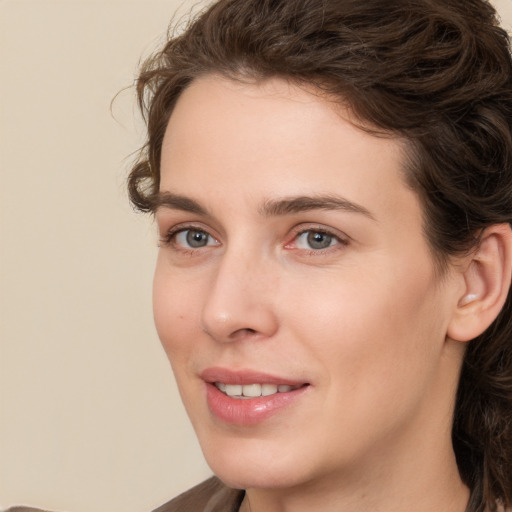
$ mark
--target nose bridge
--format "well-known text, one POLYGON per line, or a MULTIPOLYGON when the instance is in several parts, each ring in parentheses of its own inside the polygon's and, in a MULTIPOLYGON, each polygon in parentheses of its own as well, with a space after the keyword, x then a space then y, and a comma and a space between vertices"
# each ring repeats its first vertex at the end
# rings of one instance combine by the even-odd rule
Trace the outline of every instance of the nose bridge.
POLYGON ((218 341, 233 341, 248 333, 252 336, 258 335, 265 337, 271 336, 277 329, 277 320, 273 306, 272 295, 272 275, 270 261, 261 253, 247 245, 243 247, 232 247, 227 249, 219 260, 216 270, 212 278, 211 287, 204 303, 202 316, 203 328, 209 335, 218 341))

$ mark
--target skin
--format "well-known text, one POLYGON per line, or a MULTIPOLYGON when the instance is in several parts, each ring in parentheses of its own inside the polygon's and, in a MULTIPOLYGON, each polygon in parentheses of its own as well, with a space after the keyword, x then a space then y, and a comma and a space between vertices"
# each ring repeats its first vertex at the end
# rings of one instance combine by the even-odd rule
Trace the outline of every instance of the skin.
POLYGON ((389 511, 463 511, 469 495, 458 474, 450 438, 454 398, 465 345, 446 336, 465 288, 463 273, 453 265, 441 278, 436 271, 422 228, 422 211, 416 194, 404 183, 402 172, 404 157, 402 140, 377 138, 354 127, 347 112, 310 91, 276 79, 257 84, 233 82, 213 76, 197 79, 181 96, 169 122, 162 150, 160 192, 178 195, 180 200, 164 201, 155 213, 161 240, 154 281, 154 315, 159 336, 171 362, 183 400, 209 465, 227 485, 248 490, 242 510, 275 512, 312 510, 389 511), (219 366, 236 370, 256 370, 310 384, 304 393, 289 406, 256 425, 233 425, 220 420, 208 409, 202 371, 219 366), (305 210, 303 205, 289 211, 268 204, 303 196, 344 198, 350 209, 329 204, 305 210), (187 240, 188 230, 199 231, 207 245, 192 248, 187 240), (330 246, 319 250, 307 242, 320 230, 330 246))

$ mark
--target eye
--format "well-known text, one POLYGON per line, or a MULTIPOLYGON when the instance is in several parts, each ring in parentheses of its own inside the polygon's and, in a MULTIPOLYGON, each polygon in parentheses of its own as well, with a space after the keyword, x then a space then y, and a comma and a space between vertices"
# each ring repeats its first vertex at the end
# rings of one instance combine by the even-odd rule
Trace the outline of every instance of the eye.
POLYGON ((297 228, 292 240, 285 245, 285 249, 298 250, 303 255, 319 255, 324 253, 324 251, 328 251, 345 248, 349 244, 350 238, 337 230, 335 231, 322 227, 312 226, 305 226, 301 229, 297 228))
POLYGON ((334 235, 323 231, 308 230, 301 233, 297 236, 295 244, 297 248, 302 249, 309 249, 318 250, 325 249, 340 242, 334 235))
POLYGON ((171 235, 171 237, 174 241, 175 244, 184 248, 195 249, 213 245, 217 245, 217 241, 210 235, 206 232, 201 230, 195 229, 183 229, 171 235))

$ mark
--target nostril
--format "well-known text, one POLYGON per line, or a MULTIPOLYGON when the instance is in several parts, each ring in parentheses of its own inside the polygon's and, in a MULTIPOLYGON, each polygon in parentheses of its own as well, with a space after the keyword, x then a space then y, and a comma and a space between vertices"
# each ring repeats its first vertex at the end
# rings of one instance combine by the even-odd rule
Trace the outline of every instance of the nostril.
POLYGON ((236 330, 230 334, 227 339, 229 341, 237 341, 245 339, 256 339, 261 333, 257 329, 246 327, 248 328, 241 328, 236 330))
POLYGON ((241 328, 232 333, 231 337, 235 337, 234 338, 246 335, 254 335, 258 333, 259 332, 255 329, 251 328, 241 328))

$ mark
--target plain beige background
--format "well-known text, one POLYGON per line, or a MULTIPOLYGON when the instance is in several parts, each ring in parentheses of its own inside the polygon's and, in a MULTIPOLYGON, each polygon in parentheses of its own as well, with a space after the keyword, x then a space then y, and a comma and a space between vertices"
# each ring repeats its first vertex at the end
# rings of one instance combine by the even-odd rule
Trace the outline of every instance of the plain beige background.
MULTIPOLYGON (((0 2, 0 457, 0 509, 21 503, 70 512, 143 512, 152 508, 209 474, 176 393, 170 369, 153 328, 151 308, 151 283, 156 242, 150 219, 132 212, 123 187, 131 153, 139 146, 141 126, 137 121, 133 91, 121 92, 110 114, 110 102, 116 93, 132 83, 140 57, 153 49, 165 32, 173 12, 181 2, 168 0, 13 0, 0 2)), ((184 11, 197 3, 185 2, 184 11)))
MULTIPOLYGON (((188 0, 0 0, 0 509, 19 503, 71 512, 146 512, 209 474, 179 400, 166 358, 153 328, 151 309, 151 281, 157 241, 150 219, 131 212, 123 186, 131 154, 140 145, 142 130, 131 89, 119 94, 110 114, 110 101, 118 91, 131 84, 140 57, 149 53, 163 36, 174 10, 186 11, 199 2, 188 0)), ((512 26, 512 0, 496 0, 507 29, 512 26)))

